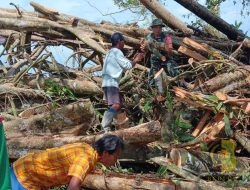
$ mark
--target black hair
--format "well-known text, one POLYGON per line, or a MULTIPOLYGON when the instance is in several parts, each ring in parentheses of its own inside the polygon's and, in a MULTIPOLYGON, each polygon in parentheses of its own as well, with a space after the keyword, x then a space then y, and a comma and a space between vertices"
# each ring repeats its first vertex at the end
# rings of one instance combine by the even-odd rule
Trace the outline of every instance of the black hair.
POLYGON ((99 155, 102 155, 104 151, 106 151, 110 154, 113 154, 116 150, 120 149, 124 149, 124 141, 119 137, 115 135, 105 135, 105 136, 96 141, 93 145, 93 148, 97 151, 99 155))
POLYGON ((123 37, 122 33, 116 32, 112 34, 111 39, 112 47, 116 46, 119 41, 124 41, 124 37, 123 37))

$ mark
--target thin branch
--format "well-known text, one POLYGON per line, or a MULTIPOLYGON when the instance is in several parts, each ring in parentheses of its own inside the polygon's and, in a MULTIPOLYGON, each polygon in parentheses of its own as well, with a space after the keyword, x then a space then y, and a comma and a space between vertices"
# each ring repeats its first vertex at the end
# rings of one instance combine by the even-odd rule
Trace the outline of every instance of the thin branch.
POLYGON ((17 9, 17 11, 20 17, 22 17, 22 15, 21 11, 20 11, 18 6, 11 2, 12 3, 8 3, 13 6, 17 9))

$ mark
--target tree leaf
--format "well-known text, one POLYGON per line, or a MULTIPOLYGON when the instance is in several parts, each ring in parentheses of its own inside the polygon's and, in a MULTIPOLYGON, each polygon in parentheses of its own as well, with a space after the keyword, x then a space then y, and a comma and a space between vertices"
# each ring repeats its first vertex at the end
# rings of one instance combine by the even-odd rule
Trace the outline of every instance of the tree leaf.
POLYGON ((193 127, 190 123, 179 121, 177 125, 181 128, 188 129, 189 129, 193 127))
POLYGON ((227 136, 231 136, 233 133, 232 129, 231 128, 229 119, 227 115, 225 113, 224 116, 225 128, 225 132, 227 136))

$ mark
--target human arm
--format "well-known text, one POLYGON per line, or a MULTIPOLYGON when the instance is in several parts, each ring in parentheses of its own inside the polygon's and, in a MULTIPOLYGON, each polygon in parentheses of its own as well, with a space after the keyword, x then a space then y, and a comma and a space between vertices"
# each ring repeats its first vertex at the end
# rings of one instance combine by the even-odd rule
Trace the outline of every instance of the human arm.
POLYGON ((134 59, 132 60, 130 60, 124 56, 124 54, 119 50, 116 54, 116 58, 117 62, 122 68, 126 70, 131 69, 134 65, 135 67, 135 64, 139 62, 143 59, 144 55, 144 53, 138 53, 136 54, 134 59))
POLYGON ((146 39, 141 41, 141 45, 140 47, 141 51, 145 53, 145 52, 150 51, 151 53, 152 54, 158 59, 163 61, 164 63, 166 60, 166 56, 165 56, 161 53, 159 49, 160 47, 159 42, 155 41, 150 35, 146 37, 146 39))
POLYGON ((165 49, 168 55, 168 57, 172 57, 173 51, 172 36, 171 34, 166 34, 165 40, 166 44, 165 49))
POLYGON ((135 57, 132 61, 133 66, 135 66, 135 64, 141 61, 144 57, 144 53, 137 53, 135 56, 135 57))
POLYGON ((77 177, 73 176, 71 179, 69 184, 67 190, 80 190, 81 182, 81 180, 77 177))
POLYGON ((74 161, 70 167, 69 169, 68 176, 72 177, 71 178, 68 186, 68 190, 79 190, 82 183, 87 174, 90 172, 90 164, 89 159, 85 156, 78 156, 74 161))
POLYGON ((169 58, 172 57, 172 52, 173 48, 172 41, 172 35, 166 32, 162 32, 161 36, 161 40, 160 42, 158 38, 158 41, 153 38, 152 35, 148 35, 145 40, 144 39, 141 43, 141 50, 144 51, 149 50, 154 57, 164 62, 169 58))

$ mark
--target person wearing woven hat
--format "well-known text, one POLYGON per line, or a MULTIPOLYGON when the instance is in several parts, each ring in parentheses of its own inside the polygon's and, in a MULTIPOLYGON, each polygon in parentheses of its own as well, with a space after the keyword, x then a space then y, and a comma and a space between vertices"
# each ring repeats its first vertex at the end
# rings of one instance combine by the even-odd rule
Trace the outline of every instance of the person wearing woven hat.
POLYGON ((156 79, 154 79, 154 75, 163 67, 166 73, 166 74, 173 77, 179 74, 177 69, 175 69, 176 65, 172 58, 172 53, 173 47, 172 43, 171 34, 167 32, 162 30, 162 28, 166 26, 165 25, 162 21, 161 19, 154 19, 151 24, 150 27, 152 29, 152 33, 148 34, 148 36, 146 36, 146 41, 147 41, 165 42, 166 44, 166 51, 161 51, 152 46, 146 46, 145 42, 141 45, 141 49, 144 53, 147 49, 150 51, 150 64, 149 79, 149 83, 152 84, 154 83, 156 85, 158 92, 158 96, 155 98, 159 101, 163 101, 165 100, 164 96, 164 92, 163 83, 161 76, 160 76, 156 79))
POLYGON ((119 89, 119 85, 123 72, 127 70, 132 69, 135 64, 143 59, 144 55, 145 54, 139 53, 135 56, 134 60, 131 61, 125 57, 122 51, 124 47, 125 41, 123 36, 120 32, 115 32, 111 37, 112 48, 108 52, 105 57, 104 63, 102 71, 102 87, 104 94, 104 100, 108 102, 109 109, 105 111, 102 120, 102 127, 105 133, 111 131, 111 125, 113 120, 121 109, 122 107, 122 103, 120 94, 119 89))

